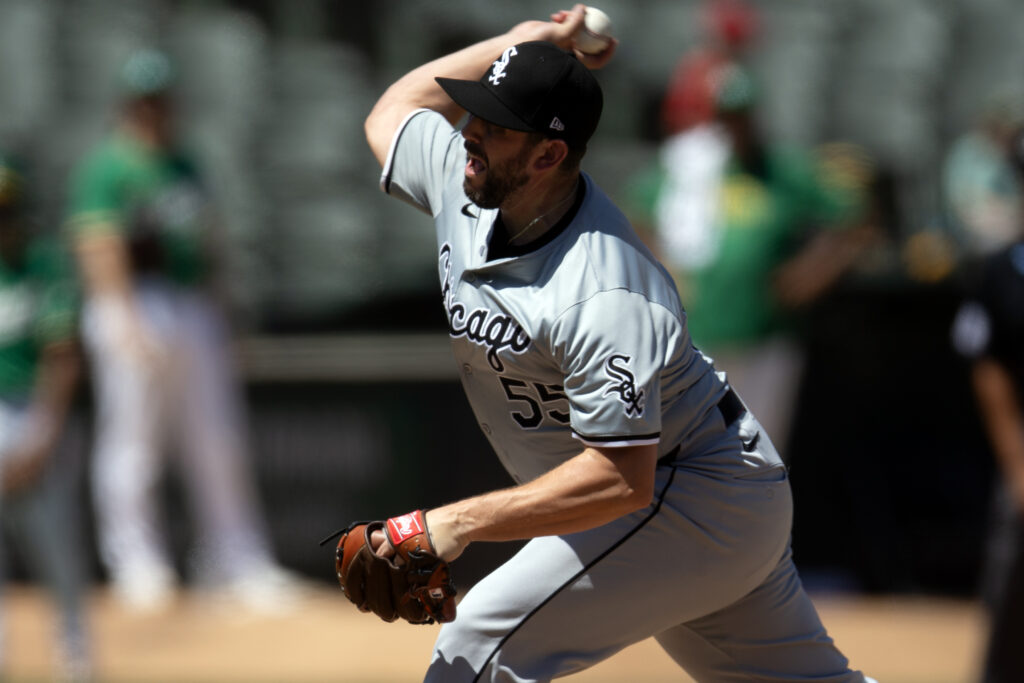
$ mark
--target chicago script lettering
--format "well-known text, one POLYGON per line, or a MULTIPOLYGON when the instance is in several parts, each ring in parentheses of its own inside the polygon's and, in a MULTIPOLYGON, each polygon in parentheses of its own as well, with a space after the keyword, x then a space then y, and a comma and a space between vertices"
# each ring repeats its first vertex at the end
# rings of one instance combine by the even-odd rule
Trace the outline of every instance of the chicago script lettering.
POLYGON ((531 339, 522 327, 513 317, 478 307, 467 313, 466 307, 460 302, 454 301, 453 276, 451 262, 451 246, 446 243, 440 248, 439 259, 443 274, 442 296, 448 320, 449 333, 453 338, 464 337, 470 341, 487 349, 488 364, 497 372, 503 372, 505 368, 497 353, 503 349, 508 349, 514 353, 522 353, 530 347, 531 339))

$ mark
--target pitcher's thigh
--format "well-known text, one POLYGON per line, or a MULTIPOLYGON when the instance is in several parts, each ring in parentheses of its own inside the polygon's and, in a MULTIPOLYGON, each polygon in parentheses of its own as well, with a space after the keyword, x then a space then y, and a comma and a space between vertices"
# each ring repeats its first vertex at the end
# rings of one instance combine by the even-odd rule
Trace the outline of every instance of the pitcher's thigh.
POLYGON ((848 661, 829 636, 804 588, 788 553, 764 583, 748 595, 724 609, 664 631, 655 637, 669 655, 700 683, 777 682, 812 679, 820 683, 862 683, 865 679, 860 672, 850 670, 848 661))
MULTIPOLYGON (((634 534, 591 532, 565 538, 551 537, 534 539, 512 559, 476 584, 459 605, 457 620, 441 629, 427 681, 471 681, 506 682, 545 681, 590 667, 632 644, 696 616, 710 613, 731 602, 732 579, 720 580, 726 572, 704 571, 710 562, 693 562, 691 567, 676 559, 659 531, 645 528, 634 534)), ((688 546, 685 536, 672 537, 677 546, 688 546)), ((659 526, 653 519, 649 527, 659 526)))

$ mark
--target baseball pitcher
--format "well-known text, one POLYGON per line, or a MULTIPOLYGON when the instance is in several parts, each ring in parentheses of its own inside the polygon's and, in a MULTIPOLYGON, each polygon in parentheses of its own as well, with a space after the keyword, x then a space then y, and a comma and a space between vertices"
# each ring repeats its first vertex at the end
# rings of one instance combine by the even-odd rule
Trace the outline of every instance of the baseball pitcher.
POLYGON ((653 636, 678 664, 699 681, 773 680, 864 681, 829 638, 796 573, 789 547, 792 506, 786 470, 760 424, 692 342, 674 283, 643 245, 623 215, 579 165, 602 112, 602 90, 590 70, 609 63, 616 45, 594 56, 571 49, 585 9, 581 4, 426 64, 402 77, 383 94, 365 123, 368 142, 383 167, 382 190, 431 215, 436 225, 438 274, 454 355, 477 421, 517 485, 438 507, 348 529, 336 551, 337 570, 346 595, 362 609, 390 619, 443 622, 425 681, 548 681, 586 668, 639 641, 653 636), (475 585, 455 607, 450 565, 471 542, 533 539, 513 558, 475 585))

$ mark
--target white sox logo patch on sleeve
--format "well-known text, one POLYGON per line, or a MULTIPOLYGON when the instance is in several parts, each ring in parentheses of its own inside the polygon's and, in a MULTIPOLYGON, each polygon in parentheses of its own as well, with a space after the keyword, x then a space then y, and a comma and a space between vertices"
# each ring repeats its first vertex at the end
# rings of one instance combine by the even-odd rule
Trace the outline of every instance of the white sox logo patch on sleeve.
POLYGON ((605 371, 612 382, 605 390, 602 395, 617 394, 619 399, 624 405, 624 411, 628 417, 640 417, 644 411, 645 394, 643 390, 637 390, 633 373, 627 367, 632 357, 626 355, 618 354, 609 357, 605 364, 605 371))
POLYGON ((501 80, 505 77, 507 68, 511 57, 517 55, 517 51, 515 47, 508 47, 503 53, 500 59, 494 62, 491 75, 488 78, 489 82, 496 86, 500 84, 501 80))

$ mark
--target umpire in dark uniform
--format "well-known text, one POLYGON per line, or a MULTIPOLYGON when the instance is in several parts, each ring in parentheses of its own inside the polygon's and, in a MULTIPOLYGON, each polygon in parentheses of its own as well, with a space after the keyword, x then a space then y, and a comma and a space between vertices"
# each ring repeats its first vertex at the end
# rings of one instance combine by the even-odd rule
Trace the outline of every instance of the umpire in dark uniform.
MULTIPOLYGON (((996 523, 994 527, 983 596, 991 611, 991 630, 981 679, 983 683, 1018 683, 1024 680, 1024 585, 1024 228, 1022 224, 1017 242, 988 258, 981 267, 975 290, 958 311, 953 328, 953 341, 957 350, 971 362, 971 378, 980 414, 1001 474, 996 523)), ((1012 137, 1009 154, 1024 185, 1024 128, 1012 137)))

